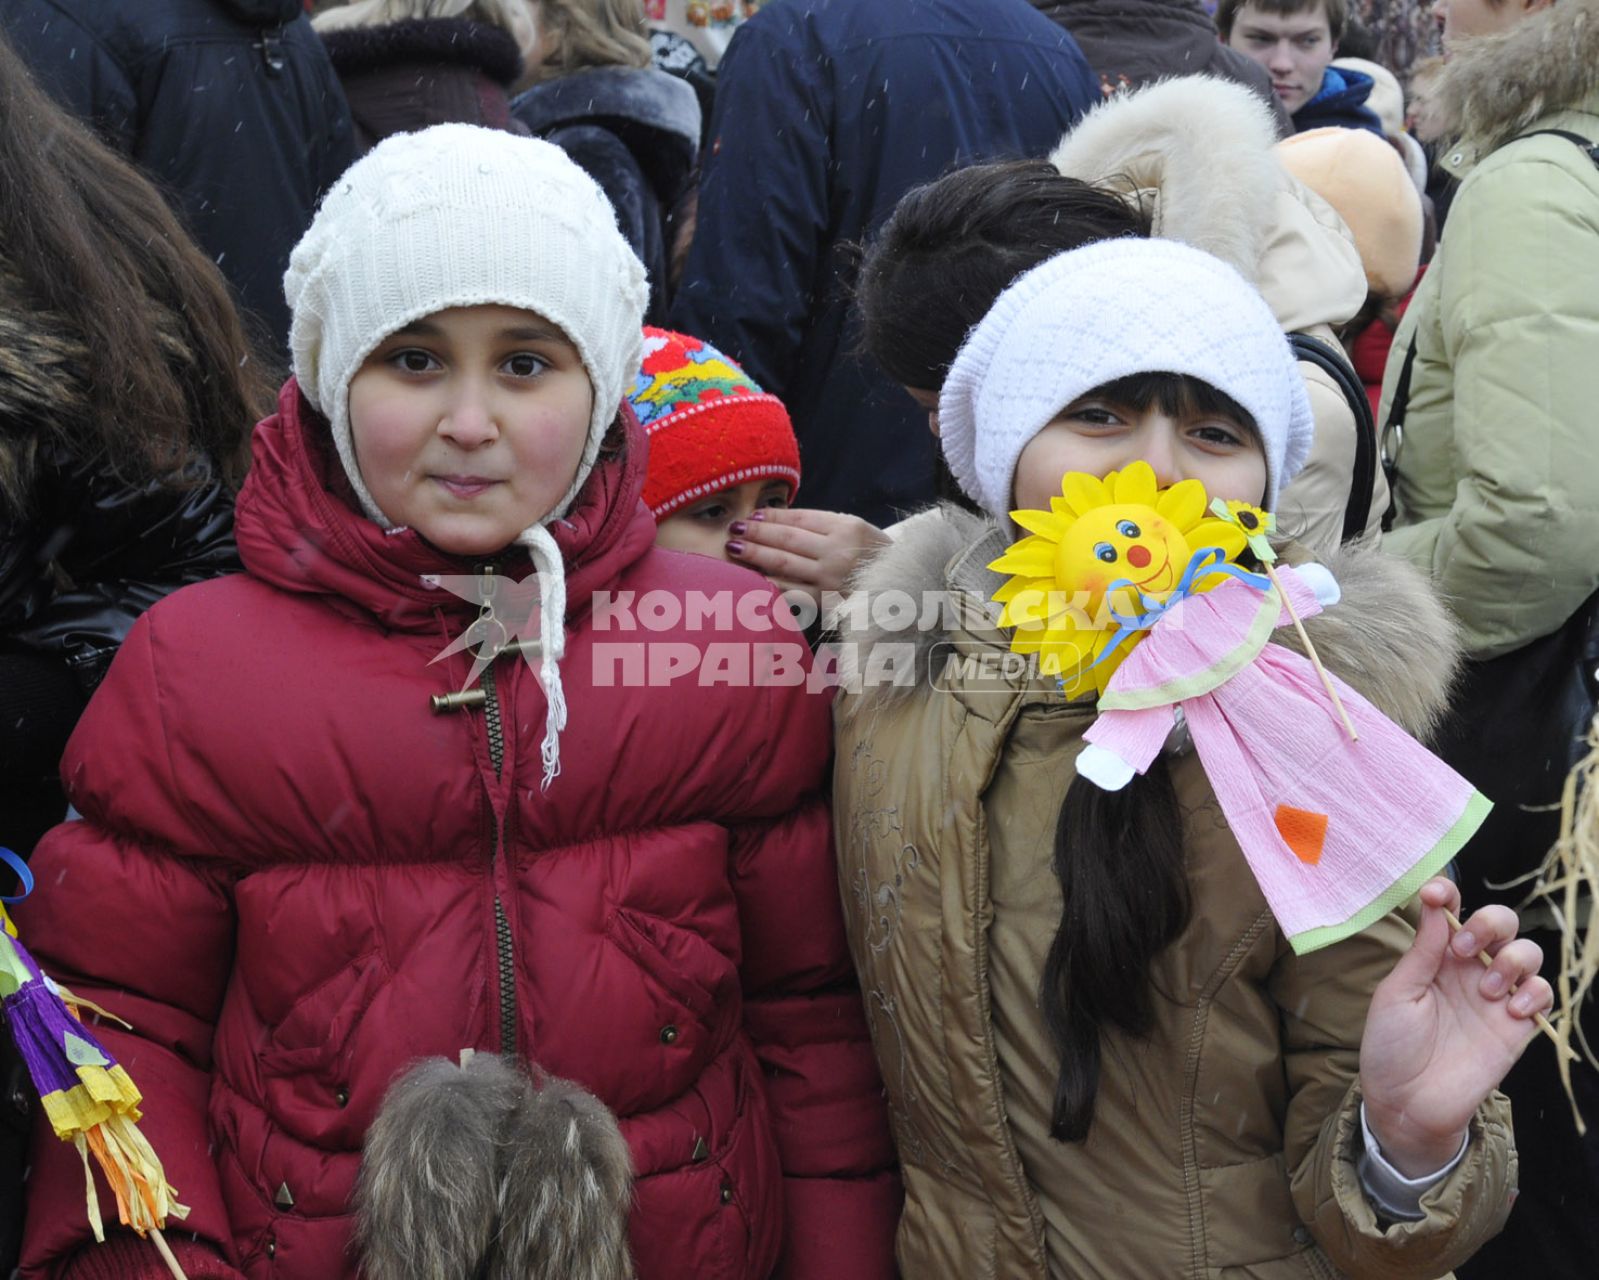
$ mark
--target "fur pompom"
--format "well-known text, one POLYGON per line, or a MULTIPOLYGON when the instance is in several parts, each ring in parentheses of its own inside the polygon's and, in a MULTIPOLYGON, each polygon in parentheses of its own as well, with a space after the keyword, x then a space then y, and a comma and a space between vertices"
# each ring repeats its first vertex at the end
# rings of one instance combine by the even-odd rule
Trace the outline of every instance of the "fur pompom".
POLYGON ((395 1082, 367 1135, 355 1199, 358 1217, 356 1238, 368 1280, 458 1280, 478 1274, 491 1248, 497 1225, 502 1141, 511 1117, 531 1092, 531 1084, 518 1072, 493 1055, 478 1054, 462 1068, 442 1058, 423 1060, 395 1082))
POLYGON ((355 1198, 357 1217, 356 1243, 366 1280, 455 1280, 480 1276, 502 1280, 628 1280, 632 1270, 625 1240, 632 1179, 626 1145, 609 1111, 589 1094, 568 1082, 551 1079, 539 1090, 511 1064, 492 1054, 475 1054, 460 1068, 442 1057, 419 1062, 393 1084, 367 1136, 355 1198))
POLYGON ((627 1280, 633 1274, 625 1236, 632 1191, 630 1153, 611 1113, 591 1095, 570 1082, 551 1078, 512 1119, 506 1172, 502 1183, 501 1226, 496 1257, 489 1274, 495 1280, 522 1280, 527 1277, 573 1280, 627 1280))

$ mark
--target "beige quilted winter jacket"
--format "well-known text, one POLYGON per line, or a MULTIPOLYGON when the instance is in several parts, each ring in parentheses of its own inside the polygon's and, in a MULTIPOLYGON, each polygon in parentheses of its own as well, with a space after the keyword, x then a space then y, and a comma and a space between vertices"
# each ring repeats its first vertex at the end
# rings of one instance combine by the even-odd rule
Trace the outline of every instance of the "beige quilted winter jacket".
MULTIPOLYGON (((1366 1280, 1417 1280, 1446 1274, 1503 1224, 1517 1178, 1508 1100, 1494 1094, 1474 1119, 1465 1160, 1424 1198, 1425 1220, 1384 1226, 1367 1204, 1354 1167, 1358 1120, 1357 1052, 1370 993, 1410 943, 1412 926, 1397 912, 1347 942, 1298 958, 1268 911, 1195 756, 1173 760, 1194 907, 1186 931, 1156 962, 1157 1025, 1146 1042, 1108 1035, 1095 1121, 1086 1143, 1061 1145, 1048 1134, 1057 1062, 1041 1022, 1035 993, 1063 903, 1050 863, 1056 818, 1093 705, 1065 703, 1054 680, 948 669, 950 652, 1006 658, 1006 641, 984 604, 1000 578, 983 568, 1007 543, 996 527, 944 508, 912 518, 862 576, 865 591, 952 591, 960 621, 944 633, 848 632, 845 648, 867 672, 910 671, 904 652, 885 665, 883 645, 910 645, 915 680, 843 695, 838 708, 835 821, 848 929, 889 1099, 907 1195, 896 1250, 906 1280, 1307 1280, 1345 1275, 1366 1280)), ((1326 662, 1411 731, 1425 732, 1447 695, 1449 622, 1412 568, 1370 549, 1323 557, 1343 584, 1344 602, 1310 622, 1326 662)))

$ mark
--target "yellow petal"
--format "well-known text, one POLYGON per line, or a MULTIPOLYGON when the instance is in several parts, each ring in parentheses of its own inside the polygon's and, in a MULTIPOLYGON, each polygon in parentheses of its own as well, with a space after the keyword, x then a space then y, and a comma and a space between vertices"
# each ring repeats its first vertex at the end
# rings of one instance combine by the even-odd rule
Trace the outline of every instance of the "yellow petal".
POLYGON ((1051 618, 1044 635, 1046 643, 1075 645, 1081 648, 1086 647, 1090 640, 1073 616, 1068 613, 1051 618))
POLYGON ((1085 660, 1086 649, 1080 643, 1059 641, 1044 645, 1040 652, 1040 668, 1051 674, 1058 675, 1075 669, 1085 660))
POLYGON ((1157 511, 1185 534, 1205 517, 1207 498, 1202 481, 1193 478, 1180 481, 1158 495, 1155 505, 1157 511))
POLYGON ((1096 690, 1099 671, 1091 667, 1086 656, 1078 661, 1061 664, 1064 668, 1055 672, 1062 676, 1062 690, 1067 699, 1075 699, 1096 690))
POLYGON ((1017 525, 1035 534, 1044 536, 1056 542, 1060 540, 1063 532, 1062 523, 1059 517, 1053 514, 1036 510, 1025 509, 1011 512, 1011 517, 1017 525))
POLYGON ((1025 575, 1031 577, 1043 577, 1052 576, 1056 552, 1056 544, 1040 536, 1034 535, 1022 539, 1008 548, 1002 556, 990 563, 987 567, 997 572, 1025 575))
POLYGON ((1006 604, 1020 592, 1039 580, 1018 575, 1009 578, 993 593, 992 598, 995 603, 1006 604))
POLYGON ((1048 621, 1051 602, 1047 591, 1029 590, 1021 593, 1006 604, 999 621, 1001 626, 1024 628, 1043 628, 1048 621))
POLYGON ((1074 513, 1069 503, 1062 497, 1051 497, 1051 513, 1061 517, 1068 523, 1076 518, 1076 513, 1074 513))
POLYGON ((1199 522, 1187 536, 1190 546, 1196 551, 1206 548, 1217 547, 1221 548, 1227 561, 1233 561, 1242 553, 1247 544, 1247 537, 1242 529, 1230 522, 1208 517, 1199 522))
POLYGON ((1106 505, 1111 501, 1110 492, 1099 478, 1080 472, 1069 472, 1062 479, 1062 497, 1073 513, 1080 516, 1095 508, 1106 505))
POLYGON ((1154 472, 1148 463, 1140 459, 1130 464, 1117 473, 1112 488, 1115 502, 1153 506, 1156 502, 1158 486, 1154 472))

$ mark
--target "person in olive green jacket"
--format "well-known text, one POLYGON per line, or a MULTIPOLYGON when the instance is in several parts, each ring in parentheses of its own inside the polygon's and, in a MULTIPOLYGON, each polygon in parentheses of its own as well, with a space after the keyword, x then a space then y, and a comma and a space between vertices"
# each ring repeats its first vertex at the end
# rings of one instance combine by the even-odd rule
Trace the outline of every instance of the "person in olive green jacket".
POLYGON ((1599 585, 1599 167, 1573 141, 1539 131, 1562 129, 1599 144, 1599 0, 1444 0, 1439 5, 1449 57, 1428 97, 1457 144, 1445 151, 1442 166, 1462 180, 1452 203, 1445 236, 1393 341, 1378 421, 1389 421, 1408 350, 1415 344, 1395 491, 1397 518, 1383 545, 1427 571, 1458 617, 1466 653, 1475 659, 1501 656, 1559 628, 1599 585))
MULTIPOLYGON (((1126 790, 1104 793, 1073 773, 1096 709, 1014 655, 991 598, 1005 578, 986 567, 1017 538, 1006 511, 1044 505, 1067 469, 1101 474, 1142 458, 1163 484, 1198 477, 1213 496, 1271 505, 1309 452, 1310 408, 1286 342, 1266 305, 1236 273, 1190 248, 1129 237, 1074 251, 1021 276, 969 336, 939 399, 940 441, 953 473, 988 518, 944 506, 909 519, 856 578, 869 608, 840 616, 844 689, 836 710, 835 824, 847 924, 888 1096, 907 1197, 896 1249, 903 1276, 1063 1280, 1164 1278, 1421 1280, 1446 1274, 1503 1224, 1517 1185, 1508 1102, 1494 1090, 1551 994, 1509 908, 1476 911, 1453 944, 1443 913, 1459 896, 1443 879, 1354 937, 1305 955, 1295 954, 1248 868, 1200 762, 1176 733, 1165 754, 1126 790), (1051 383, 962 373, 971 350, 1023 354, 1051 383), (1161 257, 1126 287, 1074 285, 1106 254, 1161 257), (1047 330, 992 327, 1016 296, 1048 298, 1056 309, 1047 330), (939 631, 906 627, 916 617, 928 600, 945 602, 939 631), (1505 985, 1489 984, 1474 955, 1485 944, 1505 985), (1201 279, 1170 260, 1173 252, 1211 264, 1201 279), (1009 419, 1007 448, 993 447, 992 416, 1009 419), (1029 289, 1067 257, 1073 268, 1029 289)), ((1308 622, 1326 663, 1410 732, 1424 735, 1446 702, 1454 649, 1448 616, 1416 570, 1363 544, 1324 554, 1344 599, 1308 622)))
MULTIPOLYGON (((1599 159, 1599 0, 1439 0, 1447 59, 1427 92, 1431 116, 1447 140, 1441 166, 1460 180, 1440 246, 1391 345, 1378 421, 1387 424, 1403 409, 1403 437, 1386 432, 1391 453, 1397 444, 1396 521, 1383 546, 1426 571, 1454 612, 1470 662, 1437 745, 1441 755, 1497 802, 1495 812, 1459 857, 1461 885, 1468 894, 1515 902, 1557 835, 1561 785, 1592 712, 1594 594, 1599 588, 1599 159)), ((1594 1276, 1599 1242, 1599 1132, 1591 1126, 1599 1088, 1591 1072, 1573 1072, 1571 1086, 1591 1125, 1586 1136, 1577 1135, 1553 1053, 1542 1043, 1531 1048, 1504 1085, 1517 1107, 1525 1156, 1522 1193, 1507 1229, 1471 1267, 1472 1280, 1495 1280, 1513 1271, 1554 1280, 1594 1276)), ((1553 952, 1556 920, 1528 916, 1537 938, 1553 952)), ((1578 1013, 1589 1040, 1599 1034, 1599 1006, 1591 1002, 1578 1013)))

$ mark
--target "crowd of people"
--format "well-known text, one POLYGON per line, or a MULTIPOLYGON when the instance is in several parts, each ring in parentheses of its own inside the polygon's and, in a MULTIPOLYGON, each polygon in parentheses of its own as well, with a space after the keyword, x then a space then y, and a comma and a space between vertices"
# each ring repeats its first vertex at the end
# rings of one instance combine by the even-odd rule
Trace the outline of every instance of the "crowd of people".
POLYGON ((0 16, 0 844, 27 861, 33 888, 10 908, 21 936, 131 1076, 176 1209, 158 1253, 31 1094, 24 1056, 6 1042, 0 1108, 0 1266, 59 1280, 538 1277, 602 1280, 1188 1276, 1585 1277, 1599 1248, 1599 1129, 1599 1078, 1537 1035, 1570 919, 1522 901, 1595 710, 1599 629, 1599 0, 1435 0, 1441 54, 1396 75, 1338 0, 150 0, 11 0, 0 16), (1220 543, 1132 623, 1114 605, 1158 543, 1202 527, 1220 543), (1026 594, 1078 555, 1103 564, 1096 629, 1026 594), (1327 874, 1291 899, 1256 859, 1261 838, 1327 874), (1179 613, 1198 620, 1182 674, 1156 657, 1179 613), (1271 693, 1267 675, 1313 665, 1330 696, 1271 693), (1217 760, 1218 724, 1254 788, 1249 810, 1217 760))

